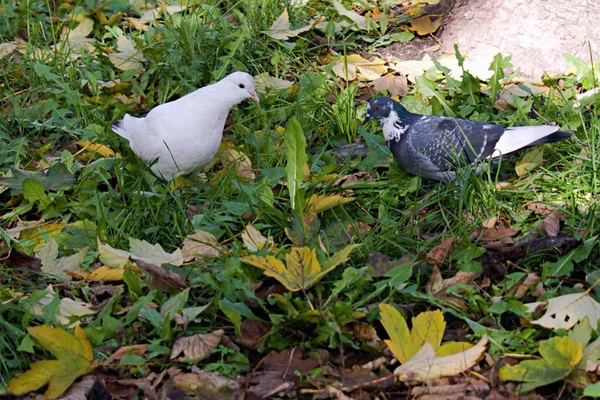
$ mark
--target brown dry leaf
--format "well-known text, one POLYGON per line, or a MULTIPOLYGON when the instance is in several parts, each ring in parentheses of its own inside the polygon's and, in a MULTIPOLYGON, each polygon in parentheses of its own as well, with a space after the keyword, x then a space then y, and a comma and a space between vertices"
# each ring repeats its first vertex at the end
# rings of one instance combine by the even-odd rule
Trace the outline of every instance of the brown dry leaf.
POLYGON ((364 81, 372 81, 380 77, 384 74, 386 69, 385 62, 379 58, 375 57, 372 61, 369 61, 357 54, 352 54, 345 57, 342 57, 332 69, 336 75, 343 79, 347 76, 349 81, 355 80, 356 79, 364 81))
POLYGON ((475 272, 458 271, 452 278, 443 279, 441 274, 437 266, 434 266, 430 279, 426 286, 426 291, 432 294, 437 298, 453 304, 460 309, 467 310, 468 306, 465 300, 457 296, 447 293, 447 289, 456 286, 463 284, 470 284, 479 274, 475 272))
POLYGON ((250 349, 255 350, 260 347, 263 341, 266 337, 270 330, 270 325, 264 322, 256 320, 249 320, 245 319, 247 320, 242 321, 241 328, 242 333, 241 337, 241 341, 243 346, 250 349))
POLYGON ((527 210, 532 210, 535 214, 540 215, 546 215, 550 214, 556 210, 556 208, 557 207, 546 204, 530 202, 529 202, 525 204, 525 206, 527 210))
POLYGON ((231 148, 227 148, 220 154, 221 161, 225 169, 229 169, 231 167, 237 167, 237 171, 236 174, 238 178, 249 180, 254 180, 256 176, 252 169, 252 165, 249 157, 245 154, 237 150, 231 148))
POLYGON ((430 342, 426 342, 420 350, 410 359, 395 370, 394 374, 400 381, 407 382, 424 382, 435 378, 456 376, 465 372, 476 364, 482 357, 486 349, 488 340, 486 334, 476 345, 464 351, 446 356, 436 357, 436 352, 430 342))
POLYGON ((414 31, 419 35, 424 36, 435 33, 442 23, 442 16, 426 15, 415 19, 410 22, 410 29, 414 31))
POLYGON ((147 263, 138 259, 131 259, 138 267, 148 272, 151 277, 149 284, 151 286, 158 289, 163 292, 171 289, 178 290, 182 290, 188 288, 184 278, 180 275, 172 271, 167 271, 162 267, 147 263))
POLYGON ((290 349, 286 349, 280 352, 275 351, 271 351, 263 360, 264 367, 265 371, 276 371, 284 378, 294 378, 296 375, 296 370, 304 376, 305 376, 318 366, 328 361, 326 360, 312 358, 304 359, 302 351, 298 348, 294 348, 290 349))
POLYGON ((495 227, 499 217, 495 216, 490 218, 489 219, 482 222, 482 226, 485 228, 489 229, 493 229, 495 227))
POLYGON ((478 239, 478 242, 486 248, 492 248, 499 249, 515 243, 512 237, 518 233, 516 230, 499 224, 496 228, 492 229, 478 228, 471 234, 470 239, 472 241, 478 239), (484 231, 483 235, 480 234, 484 231))
POLYGON ((391 96, 398 96, 402 97, 408 93, 408 81, 405 76, 401 75, 402 76, 385 76, 378 78, 373 81, 373 87, 376 92, 381 93, 386 92, 391 96))
POLYGON ((172 348, 170 359, 175 361, 182 362, 192 361, 197 362, 210 357, 212 350, 216 349, 222 341, 224 334, 224 330, 220 329, 208 334, 197 334, 190 336, 177 339, 172 348), (183 357, 177 357, 182 353, 183 353, 183 357))
POLYGON ((373 177, 367 172, 356 172, 342 177, 338 179, 333 183, 332 187, 341 187, 343 188, 352 184, 360 182, 373 182, 373 177))
POLYGON ((557 236, 560 232, 560 219, 559 214, 555 212, 546 216, 537 227, 539 231, 548 237, 552 237, 557 236))
POLYGON ((385 273, 394 268, 414 261, 414 257, 404 256, 399 259, 392 262, 387 256, 380 252, 376 251, 376 252, 369 254, 368 258, 367 271, 371 276, 377 277, 381 277, 385 275, 385 273))
POLYGON ((224 249, 212 234, 201 230, 197 230, 192 234, 187 236, 184 240, 182 248, 182 252, 186 259, 187 260, 196 259, 194 260, 199 260, 205 257, 218 258, 222 256, 224 249))
POLYGON ((241 236, 244 245, 248 251, 252 252, 256 252, 263 249, 267 245, 270 247, 274 245, 273 237, 271 235, 268 239, 262 235, 260 231, 253 226, 252 224, 248 224, 245 228, 244 232, 242 232, 241 236))
POLYGON ((142 20, 143 19, 125 17, 124 20, 128 22, 131 27, 137 30, 146 32, 148 28, 148 25, 147 27, 148 21, 142 20))
POLYGON ((428 252, 424 260, 427 263, 431 265, 439 265, 443 263, 446 257, 451 257, 453 248, 457 238, 454 236, 448 238, 443 239, 441 243, 428 252))
POLYGON ((128 355, 136 355, 141 356, 146 353, 147 347, 145 343, 140 345, 132 345, 124 346, 120 348, 106 359, 102 364, 103 366, 109 365, 115 361, 120 360, 124 357, 128 355))
POLYGON ((540 280, 540 276, 534 273, 528 273, 527 277, 524 279, 522 283, 520 283, 516 290, 513 296, 517 299, 522 299, 533 285, 534 285, 540 280))

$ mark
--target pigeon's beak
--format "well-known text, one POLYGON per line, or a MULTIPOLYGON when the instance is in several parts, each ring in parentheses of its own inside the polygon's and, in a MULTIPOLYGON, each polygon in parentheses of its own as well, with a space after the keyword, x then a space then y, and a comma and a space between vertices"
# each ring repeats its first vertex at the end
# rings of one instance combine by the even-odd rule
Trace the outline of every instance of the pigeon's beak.
POLYGON ((363 125, 370 121, 371 119, 372 121, 372 118, 370 114, 368 112, 365 116, 364 120, 363 121, 363 125))
POLYGON ((250 95, 252 99, 256 101, 258 103, 260 103, 260 100, 256 92, 249 92, 250 95))

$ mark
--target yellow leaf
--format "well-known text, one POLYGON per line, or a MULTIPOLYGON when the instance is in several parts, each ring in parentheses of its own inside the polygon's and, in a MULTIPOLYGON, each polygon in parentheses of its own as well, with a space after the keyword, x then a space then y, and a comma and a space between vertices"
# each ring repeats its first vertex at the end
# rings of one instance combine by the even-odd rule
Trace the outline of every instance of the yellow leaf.
POLYGON ((386 71, 385 62, 381 59, 376 57, 371 61, 369 61, 357 54, 352 54, 341 59, 332 69, 340 78, 346 79, 346 75, 348 76, 348 80, 352 80, 356 79, 364 81, 372 81, 382 76, 386 71), (348 73, 346 74, 346 66, 347 66, 348 73))
POLYGON ((307 207, 306 212, 316 214, 333 208, 339 205, 345 204, 354 200, 354 197, 344 197, 340 195, 329 195, 329 196, 314 194, 309 199, 307 207))
POLYGON ((115 152, 107 146, 101 144, 93 143, 89 141, 79 141, 74 143, 81 147, 80 153, 78 158, 82 161, 85 162, 96 159, 98 154, 102 158, 121 158, 120 154, 115 152))
POLYGON ((39 252, 42 247, 46 244, 48 240, 59 235, 62 231, 66 224, 66 222, 60 222, 56 223, 50 223, 23 229, 18 233, 18 237, 21 246, 29 248, 34 252, 39 252))
POLYGON ((337 252, 324 264, 325 268, 322 268, 317 258, 315 250, 307 247, 298 248, 294 247, 285 255, 286 264, 272 256, 260 257, 254 255, 240 258, 244 262, 264 270, 266 275, 273 277, 283 284, 288 290, 293 291, 306 290, 319 281, 326 274, 347 259, 348 255, 353 248, 357 247, 357 245, 351 245, 337 252))
POLYGON ((394 371, 394 375, 401 381, 421 382, 442 377, 448 377, 460 375, 470 368, 475 365, 485 352, 488 340, 487 336, 484 336, 476 345, 462 352, 440 357, 436 356, 436 352, 430 342, 426 342, 423 346, 410 360, 403 364, 394 371))
POLYGON ((21 395, 34 391, 48 384, 48 388, 45 394, 44 399, 55 399, 64 393, 78 377, 85 375, 95 369, 98 363, 94 358, 92 348, 83 330, 79 327, 75 327, 74 334, 69 333, 58 327, 42 326, 28 328, 29 334, 33 337, 57 359, 55 360, 44 360, 33 363, 28 371, 16 375, 7 385, 12 394, 21 395))
POLYGON ((446 325, 442 312, 440 310, 424 312, 412 318, 412 331, 409 331, 406 321, 399 311, 390 305, 384 304, 380 304, 382 323, 391 340, 384 340, 388 346, 401 363, 404 363, 411 359, 424 345, 429 343, 437 356, 444 356, 463 351, 471 347, 469 343, 457 342, 453 342, 440 346, 446 325))
POLYGON ((103 265, 90 273, 86 278, 86 280, 93 281, 101 281, 99 280, 108 281, 122 281, 124 274, 124 268, 112 268, 108 266, 103 265))
POLYGON ((439 16, 426 15, 415 19, 410 22, 411 29, 421 36, 425 36, 434 33, 441 25, 443 17, 439 16))
POLYGON ((236 175, 240 178, 250 180, 254 180, 256 176, 252 169, 252 165, 250 160, 248 156, 241 152, 231 148, 226 148, 221 154, 221 161, 225 169, 227 169, 233 166, 237 166, 237 170, 236 175))
POLYGON ((517 162, 515 168, 516 174, 520 177, 526 174, 537 167, 542 164, 543 160, 543 147, 536 147, 530 151, 525 155, 521 161, 517 162))

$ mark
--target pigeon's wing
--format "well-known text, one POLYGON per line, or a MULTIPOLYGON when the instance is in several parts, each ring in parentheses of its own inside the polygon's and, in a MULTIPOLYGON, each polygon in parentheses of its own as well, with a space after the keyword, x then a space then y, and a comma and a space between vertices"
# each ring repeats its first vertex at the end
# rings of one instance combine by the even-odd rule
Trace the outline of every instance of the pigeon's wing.
POLYGON ((424 116, 412 124, 409 139, 415 150, 427 154, 433 163, 443 170, 462 162, 472 163, 479 159, 487 158, 494 150, 496 144, 505 132, 505 128, 499 125, 488 123, 473 122, 465 120, 446 117, 432 117, 424 116))

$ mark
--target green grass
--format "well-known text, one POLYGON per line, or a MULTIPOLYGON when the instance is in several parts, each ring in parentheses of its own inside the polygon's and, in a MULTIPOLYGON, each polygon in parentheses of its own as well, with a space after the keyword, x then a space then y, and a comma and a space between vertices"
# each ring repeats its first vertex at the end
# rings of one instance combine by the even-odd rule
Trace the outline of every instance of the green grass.
MULTIPOLYGON (((210 1, 192 5, 185 13, 166 16, 142 32, 127 26, 120 17, 105 25, 88 3, 61 4, 55 11, 52 2, 0 3, 0 42, 9 42, 17 35, 25 38, 26 49, 0 58, 0 142, 0 173, 9 176, 11 166, 35 172, 63 162, 75 181, 60 191, 47 191, 51 206, 31 202, 20 193, 0 189, 0 258, 8 257, 11 247, 33 255, 51 234, 42 229, 32 237, 17 237, 10 229, 40 220, 68 224, 57 237, 61 257, 91 246, 82 268, 93 269, 98 261, 97 239, 119 249, 129 249, 129 237, 160 244, 169 253, 180 247, 184 238, 196 230, 211 232, 227 249, 221 257, 174 268, 193 286, 181 307, 208 304, 208 309, 184 328, 170 320, 161 325, 154 322, 156 310, 143 306, 143 318, 121 332, 125 344, 151 343, 163 367, 171 364, 167 356, 174 340, 183 335, 223 328, 230 337, 235 335, 234 313, 244 320, 259 318, 271 323, 268 343, 260 351, 300 346, 307 351, 320 348, 358 350, 362 344, 342 329, 353 318, 352 311, 361 311, 370 324, 378 319, 376 304, 384 301, 407 305, 412 313, 441 307, 449 318, 472 321, 479 326, 491 326, 490 318, 496 322, 490 353, 499 358, 504 352, 535 353, 535 341, 551 336, 551 332, 520 327, 517 313, 488 314, 492 296, 503 294, 514 284, 509 277, 486 288, 470 286, 459 294, 468 303, 465 310, 425 293, 432 267, 423 261, 427 253, 447 237, 457 236, 453 257, 440 266, 446 278, 455 274, 458 268, 487 271, 466 254, 478 243, 469 239, 474 230, 493 216, 518 230, 515 240, 528 240, 544 217, 527 210, 527 202, 557 206, 563 216, 560 234, 585 240, 600 234, 597 217, 599 146, 598 94, 575 103, 576 92, 596 89, 598 68, 582 62, 576 75, 563 76, 545 84, 557 94, 516 99, 510 111, 495 110, 492 94, 501 92, 509 60, 498 55, 488 90, 481 90, 480 83, 467 74, 461 83, 431 69, 402 101, 410 110, 441 114, 451 111, 464 118, 510 125, 540 124, 530 113, 532 106, 545 118, 575 132, 578 138, 544 147, 544 164, 518 179, 512 166, 522 155, 503 161, 500 172, 486 171, 478 177, 469 169, 460 170, 460 185, 445 185, 413 178, 397 168, 376 125, 361 126, 364 103, 357 99, 357 84, 336 79, 330 65, 318 66, 317 56, 331 49, 342 55, 373 41, 377 34, 342 30, 322 43, 323 33, 312 31, 283 43, 262 34, 287 6, 294 27, 307 22, 313 14, 280 1, 210 1), (225 138, 249 157, 258 178, 249 182, 237 177, 234 170, 223 171, 216 184, 204 183, 176 189, 158 180, 108 126, 126 112, 139 114, 225 76, 236 69, 256 75, 263 73, 294 81, 293 89, 263 94, 260 107, 243 104, 232 110, 233 123, 225 138), (259 298, 256 287, 266 279, 260 271, 239 261, 246 253, 239 235, 250 222, 266 236, 272 236, 277 248, 272 254, 280 257, 294 245, 289 230, 303 233, 304 244, 318 250, 320 261, 349 243, 361 243, 344 267, 338 267, 307 293, 281 298, 259 298), (293 211, 285 184, 285 159, 282 130, 293 116, 299 121, 307 142, 309 175, 299 190, 305 202, 314 194, 354 196, 355 201, 319 214, 317 219, 304 225, 298 208, 293 211), (63 50, 68 45, 60 32, 76 25, 68 13, 77 13, 95 20, 90 51, 76 57, 63 50), (140 72, 120 71, 107 58, 121 32, 133 40, 145 59, 140 72), (412 275, 406 280, 394 276, 372 277, 365 272, 370 256, 378 251, 394 262, 404 257, 412 263, 412 275), (108 146, 123 157, 90 161, 71 156, 77 149, 73 142, 87 140, 108 146), (365 160, 335 158, 334 150, 359 138, 373 150, 365 160), (339 177, 362 172, 371 177, 343 188, 330 186, 339 177), (307 322, 312 306, 320 313, 318 322, 307 322), (258 308, 247 309, 248 302, 257 302, 258 308), (302 331, 310 323, 312 332, 302 331)), ((57 281, 28 270, 18 277, 0 262, 0 353, 0 374, 7 379, 28 368, 30 356, 17 348, 29 341, 25 328, 52 320, 52 309, 47 316, 34 316, 14 292, 29 294, 57 281)), ((150 292, 146 279, 132 274, 105 317, 83 319, 106 335, 92 337, 94 346, 117 345, 113 327, 124 320, 123 313, 150 292), (142 286, 142 297, 134 291, 135 284, 142 286)), ((552 249, 506 265, 508 274, 530 271, 541 273, 561 256, 552 249)), ((87 284, 74 281, 60 287, 59 296, 95 302, 87 284)), ((595 270, 598 251, 594 249, 586 259, 576 263, 577 279, 595 270)), ((547 291, 558 295, 573 290, 572 281, 563 276, 548 282, 547 291)), ((119 12, 137 14, 126 1, 105 4, 103 12, 107 19, 119 12)), ((210 365, 228 375, 240 372, 224 368, 231 354, 222 348, 210 365)), ((173 298, 174 293, 156 293, 152 302, 159 306, 173 298)), ((334 9, 320 4, 315 10, 336 19, 334 9)), ((223 168, 219 163, 206 173, 208 181, 223 168)))

